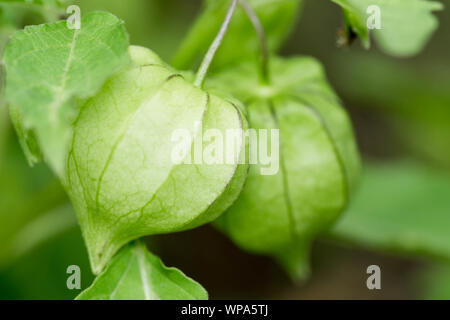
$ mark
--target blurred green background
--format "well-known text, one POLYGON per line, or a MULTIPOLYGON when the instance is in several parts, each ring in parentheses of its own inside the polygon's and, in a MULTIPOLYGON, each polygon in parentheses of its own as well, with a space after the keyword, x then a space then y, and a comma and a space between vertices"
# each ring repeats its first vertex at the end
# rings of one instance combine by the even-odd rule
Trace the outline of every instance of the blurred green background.
MULTIPOLYGON (((362 49, 358 41, 349 47, 337 48, 337 32, 343 26, 341 9, 329 0, 310 0, 305 2, 300 19, 282 51, 283 55, 313 55, 323 63, 330 81, 350 113, 364 160, 364 172, 360 188, 351 206, 333 230, 316 243, 313 252, 313 275, 307 283, 293 284, 271 259, 243 253, 221 234, 209 226, 182 233, 155 237, 148 243, 168 266, 175 266, 202 284, 213 298, 294 299, 450 299, 450 41, 450 15, 448 9, 437 13, 440 25, 423 52, 411 58, 399 59, 384 55, 375 46, 369 51, 362 49), (366 268, 373 264, 380 265, 382 274, 382 290, 369 291, 366 286, 366 268)), ((72 299, 80 292, 66 288, 66 270, 69 265, 80 265, 82 272, 82 289, 86 288, 93 280, 83 242, 74 215, 61 187, 44 164, 29 169, 10 124, 6 110, 3 106, 0 110, 0 299, 72 299)), ((108 10, 124 20, 132 43, 152 48, 169 62, 201 7, 201 0, 75 0, 84 14, 93 10, 108 10)), ((0 26, 1 47, 10 31, 10 24, 22 25, 41 22, 31 13, 24 9, 14 16, 14 20, 0 26)))

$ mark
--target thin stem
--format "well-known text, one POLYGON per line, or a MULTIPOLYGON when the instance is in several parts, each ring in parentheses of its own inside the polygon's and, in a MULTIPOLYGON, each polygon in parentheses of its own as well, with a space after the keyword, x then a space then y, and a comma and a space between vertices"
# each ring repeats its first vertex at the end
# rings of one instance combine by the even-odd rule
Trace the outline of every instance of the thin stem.
POLYGON ((229 8, 225 19, 220 29, 218 34, 214 40, 205 56, 197 73, 195 82, 195 86, 201 88, 204 82, 210 66, 215 55, 222 42, 225 35, 227 31, 232 18, 236 8, 238 0, 233 0, 229 8))
POLYGON ((266 35, 264 29, 260 20, 256 13, 246 0, 240 0, 240 4, 243 9, 250 20, 258 36, 260 44, 261 56, 261 81, 266 84, 270 83, 269 64, 269 52, 268 48, 266 35))

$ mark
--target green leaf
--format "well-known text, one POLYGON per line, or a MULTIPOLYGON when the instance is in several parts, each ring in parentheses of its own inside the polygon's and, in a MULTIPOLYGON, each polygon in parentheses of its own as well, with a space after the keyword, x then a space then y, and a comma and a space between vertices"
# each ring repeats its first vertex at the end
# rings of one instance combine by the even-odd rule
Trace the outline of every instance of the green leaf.
POLYGON ((122 22, 113 15, 102 12, 87 14, 82 20, 80 30, 69 29, 64 21, 43 25, 27 27, 22 31, 15 33, 5 50, 4 58, 7 74, 6 95, 8 103, 16 108, 20 115, 22 132, 32 131, 46 159, 57 174, 62 176, 66 157, 72 133, 71 124, 77 113, 75 99, 86 99, 95 94, 110 75, 129 62, 127 51, 128 37, 122 22))
MULTIPOLYGON (((179 69, 190 69, 206 52, 218 31, 223 20, 224 20, 230 0, 218 0, 216 1, 207 1, 204 9, 197 19, 181 46, 179 50, 172 61, 174 66, 179 69)), ((260 19, 267 35, 269 49, 273 52, 277 51, 285 41, 297 19, 302 4, 302 0, 247 0, 253 8, 260 19)), ((229 29, 220 49, 214 59, 213 66, 220 67, 230 63, 238 62, 245 59, 258 57, 260 50, 259 41, 256 33, 249 19, 241 8, 237 8, 236 12, 230 25, 229 29)))
POLYGON ((396 56, 410 56, 416 54, 421 51, 426 44, 428 40, 438 26, 438 22, 436 18, 431 12, 440 10, 444 7, 438 2, 423 0, 330 0, 342 7, 344 11, 344 16, 349 28, 359 36, 366 47, 370 47, 370 37, 369 33, 372 33, 374 38, 382 49, 388 54, 396 56), (369 31, 367 27, 367 21, 371 15, 367 10, 370 6, 374 5, 379 6, 381 15, 381 29, 376 29, 369 31))
POLYGON ((229 69, 218 74, 208 82, 209 86, 230 92, 246 104, 250 129, 280 129, 280 162, 279 171, 274 175, 261 175, 261 165, 251 165, 247 182, 238 200, 218 221, 219 228, 230 236, 232 240, 240 246, 252 252, 271 255, 277 258, 294 278, 306 277, 308 270, 310 245, 315 236, 326 229, 336 220, 347 204, 351 192, 356 184, 359 171, 359 158, 349 118, 326 81, 321 65, 312 58, 296 57, 288 59, 274 58, 271 62, 271 73, 273 77, 270 85, 261 85, 258 80, 257 66, 253 63, 242 64, 238 67, 229 69))
POLYGON ((448 197, 450 193, 450 175, 408 162, 400 162, 389 164, 371 164, 366 166, 361 187, 351 206, 344 216, 331 232, 333 236, 354 244, 377 250, 385 250, 412 255, 425 255, 450 259, 450 203, 448 197))
POLYGON ((9 112, 13 126, 14 126, 20 144, 28 162, 31 167, 40 162, 42 157, 40 148, 34 130, 28 130, 22 126, 24 119, 20 109, 14 106, 10 106, 9 112))
POLYGON ((173 268, 168 268, 164 266, 160 259, 148 251, 143 243, 139 242, 134 242, 124 248, 113 258, 105 271, 97 277, 92 285, 77 297, 78 300, 208 300, 208 295, 205 289, 199 284, 185 275, 180 270, 173 268))
MULTIPOLYGON (((243 186, 248 166, 235 163, 208 164, 203 161, 199 163, 176 163, 172 156, 175 146, 173 133, 181 128, 191 140, 185 145, 188 149, 186 159, 191 159, 190 150, 194 151, 199 144, 204 150, 210 143, 203 141, 194 144, 208 129, 217 129, 223 137, 229 129, 245 129, 246 121, 240 111, 231 103, 197 88, 167 66, 150 50, 140 47, 131 47, 130 52, 133 62, 133 66, 110 78, 100 92, 83 106, 74 126, 74 133, 65 184, 77 212, 87 245, 94 273, 98 274, 117 251, 128 242, 146 235, 166 233, 189 229, 214 220, 234 202, 243 186)), ((241 136, 237 142, 236 157, 242 157, 246 147, 241 136)))

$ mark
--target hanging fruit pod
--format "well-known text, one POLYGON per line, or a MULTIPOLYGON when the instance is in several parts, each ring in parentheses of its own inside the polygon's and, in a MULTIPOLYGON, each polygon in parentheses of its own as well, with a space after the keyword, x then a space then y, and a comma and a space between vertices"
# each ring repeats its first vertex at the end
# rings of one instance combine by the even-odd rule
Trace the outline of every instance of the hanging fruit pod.
MULTIPOLYGON (((217 222, 218 228, 228 235, 239 246, 249 251, 274 256, 285 268, 293 278, 305 278, 309 271, 309 253, 311 244, 314 238, 333 224, 346 207, 357 181, 360 169, 360 161, 350 120, 336 95, 327 83, 322 67, 315 59, 303 57, 296 57, 288 59, 273 58, 270 64, 270 84, 259 83, 257 65, 251 62, 221 72, 208 81, 208 87, 229 92, 245 103, 250 129, 262 130, 279 130, 279 149, 276 154, 272 154, 272 161, 279 161, 278 171, 271 174, 262 174, 262 169, 267 166, 260 160, 255 164, 250 165, 249 176, 242 193, 237 201, 217 222)), ((250 150, 259 149, 263 141, 259 140, 256 147, 250 140, 250 150)), ((278 141, 269 141, 272 145, 278 141)))
MULTIPOLYGON (((213 164, 193 161, 193 153, 199 148, 205 150, 209 143, 201 138, 211 128, 223 134, 229 129, 244 130, 247 124, 239 109, 233 104, 194 86, 163 62, 150 50, 139 47, 129 47, 133 65, 110 78, 98 94, 84 103, 74 124, 72 146, 68 155, 67 166, 64 184, 76 209, 94 273, 98 274, 118 249, 130 241, 143 236, 186 230, 214 220, 232 204, 241 190, 249 167, 239 161, 213 164), (179 161, 174 161, 174 133, 182 129, 187 135, 187 154, 179 161)), ((246 145, 242 136, 235 149, 234 159, 239 159, 245 152, 246 145)))

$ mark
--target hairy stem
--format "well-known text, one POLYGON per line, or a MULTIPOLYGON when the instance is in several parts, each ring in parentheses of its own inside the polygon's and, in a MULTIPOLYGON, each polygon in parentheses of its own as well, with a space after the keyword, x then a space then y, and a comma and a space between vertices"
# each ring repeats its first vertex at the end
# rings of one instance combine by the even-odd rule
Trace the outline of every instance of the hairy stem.
POLYGON ((270 84, 269 63, 269 52, 267 42, 267 38, 264 29, 260 20, 256 13, 250 5, 246 0, 240 0, 240 4, 243 9, 250 20, 258 36, 260 44, 261 56, 261 68, 260 72, 261 82, 265 84, 270 84))
POLYGON ((196 75, 195 86, 201 88, 204 82, 210 66, 214 57, 224 38, 236 8, 238 0, 232 0, 231 4, 224 21, 216 37, 207 52, 196 75))

